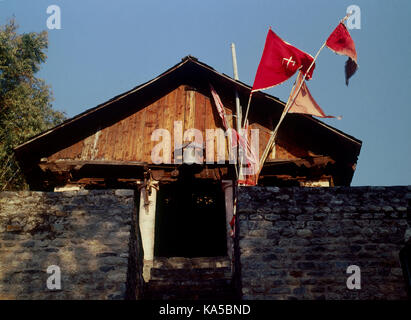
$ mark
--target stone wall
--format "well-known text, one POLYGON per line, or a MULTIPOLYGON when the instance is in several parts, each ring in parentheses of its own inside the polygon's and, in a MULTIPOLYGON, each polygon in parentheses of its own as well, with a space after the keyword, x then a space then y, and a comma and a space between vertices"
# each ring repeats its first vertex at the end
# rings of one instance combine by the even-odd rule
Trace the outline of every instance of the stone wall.
POLYGON ((410 219, 411 213, 411 187, 291 188, 254 187, 240 189, 238 206, 239 242, 242 288, 243 299, 406 299, 407 295, 399 259, 399 251, 411 235, 410 219), (361 290, 349 290, 345 284, 349 276, 346 272, 349 265, 358 265, 361 271, 361 290))
POLYGON ((138 288, 141 260, 139 249, 138 231, 135 227, 136 213, 133 190, 105 190, 103 191, 70 191, 58 193, 48 192, 0 192, 0 299, 132 299, 139 295, 138 288), (51 275, 46 272, 49 265, 58 265, 61 271, 61 290, 49 290, 46 285, 47 280, 51 275))
MULTIPOLYGON (((237 261, 240 267, 239 281, 244 299, 406 299, 407 295, 398 256, 399 251, 411 236, 411 187, 295 188, 253 187, 240 189, 238 205, 237 261), (361 269, 361 290, 349 290, 345 284, 349 276, 346 272, 348 265, 358 265, 361 269)), ((100 191, 70 191, 58 193, 32 192, 0 192, 0 299, 134 299, 142 296, 142 249, 137 220, 134 192, 130 190, 104 190, 100 191), (49 265, 58 265, 61 271, 61 290, 49 290, 45 284, 51 275, 46 272, 49 265)))

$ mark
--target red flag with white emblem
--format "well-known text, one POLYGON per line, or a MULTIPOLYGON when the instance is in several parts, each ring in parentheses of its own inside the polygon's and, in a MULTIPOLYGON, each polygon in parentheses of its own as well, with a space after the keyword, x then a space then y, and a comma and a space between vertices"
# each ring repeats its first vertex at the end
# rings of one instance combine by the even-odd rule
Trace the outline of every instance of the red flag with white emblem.
POLYGON ((308 72, 307 71, 314 60, 312 56, 304 52, 284 41, 279 37, 269 28, 261 60, 258 67, 252 90, 252 92, 270 88, 283 82, 290 78, 299 68, 303 73, 307 72, 307 79, 311 79, 315 65, 315 63, 308 72))

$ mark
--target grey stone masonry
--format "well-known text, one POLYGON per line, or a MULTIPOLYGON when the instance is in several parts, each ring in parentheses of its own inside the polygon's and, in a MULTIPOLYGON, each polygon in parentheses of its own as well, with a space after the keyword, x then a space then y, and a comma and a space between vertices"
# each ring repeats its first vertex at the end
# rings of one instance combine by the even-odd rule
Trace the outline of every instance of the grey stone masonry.
POLYGON ((135 283, 138 278, 138 244, 135 227, 135 217, 134 190, 116 190, 86 191, 46 192, 0 192, 0 299, 134 299, 138 294, 135 283), (56 264, 61 270, 61 290, 51 290, 47 288, 47 280, 52 274, 47 273, 47 267, 56 264))
POLYGON ((398 253, 411 236, 410 218, 411 214, 411 186, 395 187, 278 188, 274 187, 250 187, 240 188, 238 203, 239 250, 243 299, 406 299, 407 295, 398 253), (347 267, 351 265, 357 265, 361 271, 361 289, 347 289, 347 267))
POLYGON ((144 292, 144 299, 151 300, 233 300, 237 299, 237 293, 233 285, 232 280, 231 263, 228 257, 198 257, 194 258, 176 257, 167 258, 163 257, 159 257, 155 258, 150 280, 146 284, 144 292))

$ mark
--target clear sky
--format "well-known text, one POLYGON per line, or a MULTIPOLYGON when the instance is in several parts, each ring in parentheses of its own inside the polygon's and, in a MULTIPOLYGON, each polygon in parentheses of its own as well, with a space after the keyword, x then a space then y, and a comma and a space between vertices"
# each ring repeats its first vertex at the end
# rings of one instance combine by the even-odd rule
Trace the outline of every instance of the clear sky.
MULTIPOLYGON (((47 30, 47 7, 54 4, 61 8, 61 30, 49 30, 48 59, 39 74, 52 88, 55 108, 64 111, 71 117, 156 76, 180 61, 182 57, 191 54, 221 72, 232 75, 230 43, 236 44, 240 80, 252 85, 269 25, 280 37, 313 56, 344 15, 348 6, 354 4, 361 8, 361 30, 349 30, 357 48, 359 69, 346 87, 344 79, 344 65, 346 58, 324 49, 319 56, 313 79, 307 84, 313 96, 327 114, 344 116, 342 120, 324 120, 329 124, 364 141, 352 185, 411 185, 411 109, 409 96, 411 87, 410 61, 411 55, 411 0, 382 1, 370 0, 331 1, 327 0, 297 1, 184 0, 162 1, 119 0, 115 1, 81 0, 0 0, 0 24, 5 24, 8 18, 15 16, 22 32, 47 30)), ((293 82, 289 81, 267 91, 283 100, 287 99, 293 82)))

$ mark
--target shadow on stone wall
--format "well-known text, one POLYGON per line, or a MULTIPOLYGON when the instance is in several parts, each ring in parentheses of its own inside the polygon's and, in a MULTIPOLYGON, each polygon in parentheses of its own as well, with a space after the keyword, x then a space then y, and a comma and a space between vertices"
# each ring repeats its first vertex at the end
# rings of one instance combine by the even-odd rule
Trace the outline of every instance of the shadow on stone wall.
POLYGON ((0 299, 134 299, 138 293, 134 286, 138 271, 138 242, 134 226, 136 211, 134 201, 134 192, 130 190, 104 190, 102 191, 71 191, 59 193, 27 192, 4 192, 0 194, 0 299), (49 275, 46 271, 49 265, 58 265, 61 271, 61 290, 49 290, 46 285, 49 275), (129 260, 135 260, 131 265, 129 260), (129 264, 134 267, 129 269, 129 264))

